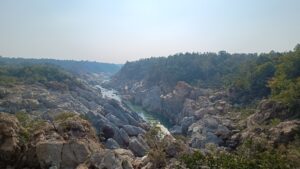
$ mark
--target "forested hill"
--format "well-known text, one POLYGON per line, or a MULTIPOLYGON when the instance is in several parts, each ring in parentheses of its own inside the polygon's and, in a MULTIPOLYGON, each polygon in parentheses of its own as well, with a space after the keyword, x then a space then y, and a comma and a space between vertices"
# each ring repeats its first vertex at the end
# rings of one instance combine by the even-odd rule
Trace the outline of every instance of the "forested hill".
POLYGON ((281 53, 272 51, 268 53, 258 55, 256 54, 232 54, 222 51, 218 53, 193 53, 177 54, 172 56, 155 58, 144 59, 133 62, 127 62, 114 77, 112 82, 115 86, 120 87, 132 84, 135 82, 141 82, 148 88, 155 85, 160 86, 171 86, 170 89, 179 81, 184 81, 194 86, 204 88, 221 88, 229 89, 233 94, 233 102, 246 103, 255 99, 272 96, 274 98, 280 99, 290 104, 297 105, 299 101, 300 85, 300 45, 297 45, 292 51, 281 53))
POLYGON ((115 79, 126 80, 143 80, 148 85, 154 85, 160 83, 170 85, 175 85, 177 81, 184 81, 189 83, 193 85, 205 87, 219 87, 226 84, 227 80, 232 78, 231 76, 237 75, 241 68, 241 64, 252 62, 258 57, 256 54, 230 54, 223 51, 217 54, 215 53, 202 53, 204 54, 196 53, 182 53, 166 57, 143 59, 138 61, 132 62, 127 62, 121 70, 115 75, 115 79))
POLYGON ((113 74, 117 72, 121 67, 121 65, 114 64, 108 63, 104 63, 87 61, 83 61, 65 60, 45 59, 34 59, 16 58, 0 57, 0 65, 10 65, 27 66, 45 64, 49 64, 58 66, 63 68, 74 73, 102 73, 113 74))

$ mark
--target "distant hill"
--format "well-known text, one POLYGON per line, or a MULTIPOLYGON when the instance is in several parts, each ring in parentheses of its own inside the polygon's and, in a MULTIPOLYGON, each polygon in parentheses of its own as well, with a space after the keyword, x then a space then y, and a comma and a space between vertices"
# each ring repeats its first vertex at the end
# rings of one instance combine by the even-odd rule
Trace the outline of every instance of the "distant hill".
POLYGON ((190 84, 201 87, 220 87, 225 85, 240 73, 242 65, 248 64, 254 61, 258 58, 258 54, 230 54, 224 51, 217 53, 181 53, 166 57, 152 58, 144 59, 132 62, 127 62, 118 73, 114 75, 114 79, 117 81, 117 85, 122 83, 119 81, 143 81, 146 85, 151 86, 161 84, 169 86, 175 86, 178 81, 184 81, 190 84))
POLYGON ((33 59, 17 58, 1 57, 0 55, 0 66, 3 65, 16 65, 21 66, 19 65, 25 66, 29 66, 39 64, 49 64, 58 66, 63 68, 74 73, 100 73, 113 74, 119 71, 119 69, 123 66, 119 64, 104 63, 87 61, 82 61, 66 60, 46 59, 33 59))
POLYGON ((297 45, 293 51, 280 53, 272 51, 269 53, 255 54, 231 54, 224 51, 217 53, 182 53, 166 57, 150 58, 132 62, 127 62, 112 78, 111 84, 120 90, 125 86, 129 89, 134 89, 138 84, 142 84, 145 89, 155 86, 159 86, 166 93, 170 92, 178 81, 184 81, 193 86, 203 88, 228 89, 232 95, 233 102, 238 103, 250 103, 254 100, 269 97, 277 98, 294 106, 299 105, 299 95, 297 91, 299 90, 300 61, 300 45, 297 45))

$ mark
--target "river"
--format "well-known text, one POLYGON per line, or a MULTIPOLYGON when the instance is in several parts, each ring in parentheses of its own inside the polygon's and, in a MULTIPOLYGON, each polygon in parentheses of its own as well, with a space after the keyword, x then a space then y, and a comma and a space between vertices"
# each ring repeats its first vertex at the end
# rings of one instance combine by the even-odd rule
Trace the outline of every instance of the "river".
POLYGON ((157 126, 161 128, 161 130, 167 133, 168 133, 168 129, 166 129, 171 127, 171 125, 167 119, 159 115, 159 113, 153 114, 150 113, 144 110, 141 106, 137 105, 134 104, 128 101, 122 101, 122 99, 121 97, 116 90, 112 89, 108 89, 103 87, 100 85, 96 85, 96 87, 100 89, 102 94, 104 98, 113 99, 121 103, 121 104, 123 103, 131 110, 138 113, 145 121, 149 123, 153 126, 157 126))

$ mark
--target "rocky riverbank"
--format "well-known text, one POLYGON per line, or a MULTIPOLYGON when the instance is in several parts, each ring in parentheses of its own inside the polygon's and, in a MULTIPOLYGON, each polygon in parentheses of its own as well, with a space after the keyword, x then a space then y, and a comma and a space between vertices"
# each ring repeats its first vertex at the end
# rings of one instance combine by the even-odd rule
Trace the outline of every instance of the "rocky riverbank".
MULTIPOLYGON (((23 83, 0 86, 0 91, 1 95, 0 102, 0 108, 2 112, 6 112, 12 114, 24 113, 29 115, 34 118, 52 121, 54 118, 62 113, 73 113, 84 116, 91 121, 97 132, 102 137, 104 144, 107 148, 131 148, 135 150, 135 144, 143 146, 143 139, 138 135, 145 133, 149 128, 149 126, 137 113, 125 108, 120 102, 103 97, 101 89, 95 87, 95 84, 99 84, 101 80, 97 74, 86 75, 78 77, 80 84, 67 88, 60 88, 65 84, 56 82, 52 82, 46 85, 40 83, 30 84, 23 83), (90 79, 97 79, 98 81, 93 80, 93 84, 90 79)), ((137 154, 141 156, 146 152, 134 151, 137 154)))
POLYGON ((257 138, 271 139, 271 144, 278 142, 282 143, 285 138, 287 142, 293 141, 296 134, 291 134, 297 130, 299 120, 290 120, 286 117, 294 116, 288 114, 288 109, 278 102, 270 100, 263 100, 258 106, 248 110, 247 114, 243 108, 240 108, 230 102, 229 97, 230 94, 225 90, 217 90, 196 88, 191 86, 183 81, 179 81, 174 88, 167 91, 162 90, 166 87, 154 86, 149 88, 143 85, 144 82, 133 82, 129 85, 124 82, 119 84, 127 84, 123 86, 119 85, 116 86, 128 99, 136 104, 140 105, 147 111, 155 113, 160 112, 162 117, 169 117, 172 127, 169 129, 172 135, 177 135, 187 137, 187 143, 190 147, 206 151, 208 145, 212 145, 230 150, 234 149, 243 142, 250 139, 257 138), (270 125, 274 119, 278 121, 276 124, 270 125), (291 127, 289 128, 287 124, 291 124, 291 127))

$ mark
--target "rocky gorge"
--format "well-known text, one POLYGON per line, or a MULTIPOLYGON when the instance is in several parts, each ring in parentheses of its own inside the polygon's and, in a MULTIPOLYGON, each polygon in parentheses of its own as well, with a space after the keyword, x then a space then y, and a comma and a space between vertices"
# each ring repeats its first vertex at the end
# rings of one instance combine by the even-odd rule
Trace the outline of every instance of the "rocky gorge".
MULTIPOLYGON (((175 168, 189 169, 208 168, 296 168, 300 166, 299 161, 300 156, 298 152, 300 124, 297 111, 291 111, 291 106, 283 101, 269 97, 257 98, 246 104, 235 100, 239 97, 244 100, 254 97, 250 90, 236 87, 217 86, 211 79, 217 80, 220 74, 207 78, 206 81, 199 80, 200 85, 186 79, 191 74, 179 72, 171 76, 167 70, 159 69, 162 73, 154 76, 155 70, 150 69, 150 75, 140 66, 139 62, 128 63, 114 76, 109 77, 102 73, 88 72, 75 73, 56 67, 42 65, 17 68, 3 68, 0 73, 0 168, 27 169, 107 169, 114 168, 127 169, 134 168, 138 169, 175 168), (129 66, 136 64, 141 71, 132 75, 129 71, 136 70, 129 66), (182 75, 183 79, 175 78, 178 74, 182 75), (148 76, 140 76, 141 72, 148 76), (239 96, 243 92, 244 97, 239 96)), ((165 63, 161 60, 153 63, 165 63)), ((166 65, 174 62, 165 62, 166 65)), ((213 58, 212 65, 216 62, 213 58)), ((205 71, 201 70, 205 77, 205 71)), ((213 70, 207 69, 209 73, 213 70)))

